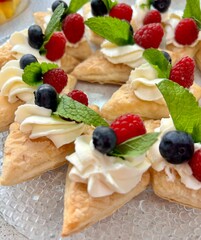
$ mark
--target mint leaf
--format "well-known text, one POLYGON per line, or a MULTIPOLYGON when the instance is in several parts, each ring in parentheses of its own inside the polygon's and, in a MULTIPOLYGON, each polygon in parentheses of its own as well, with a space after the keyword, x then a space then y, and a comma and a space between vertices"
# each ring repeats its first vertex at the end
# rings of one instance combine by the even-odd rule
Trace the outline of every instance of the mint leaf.
POLYGON ((157 86, 162 94, 166 102, 171 116, 173 120, 174 125, 177 130, 184 131, 192 135, 193 138, 195 142, 201 142, 201 109, 198 104, 198 103, 193 95, 189 91, 178 84, 170 80, 165 80, 157 84, 157 86))
POLYGON ((64 4, 62 3, 57 7, 53 13, 53 14, 49 22, 45 31, 45 34, 43 44, 39 50, 40 54, 45 54, 46 52, 45 46, 54 32, 57 31, 59 31, 61 28, 61 20, 63 15, 65 11, 64 4))
POLYGON ((125 45, 134 44, 134 40, 132 34, 130 30, 130 26, 128 22, 115 18, 107 16, 103 16, 105 17, 93 17, 88 19, 85 23, 92 31, 111 42, 116 44, 117 45, 121 46, 125 45))
POLYGON ((199 28, 201 28, 201 16, 200 1, 198 0, 186 0, 186 4, 183 15, 183 18, 193 18, 196 22, 199 28))
POLYGON ((98 114, 94 111, 88 107, 80 103, 65 95, 64 95, 60 97, 60 100, 56 111, 54 114, 58 115, 64 118, 68 118, 77 122, 82 122, 88 125, 97 126, 108 126, 108 123, 98 114))
POLYGON ((33 63, 32 63, 28 65, 24 68, 24 73, 22 75, 22 80, 27 84, 31 86, 40 86, 38 85, 42 84, 42 72, 40 64, 41 63, 35 62, 33 63))
POLYGON ((56 64, 44 62, 40 64, 39 62, 33 62, 25 67, 22 76, 22 80, 27 84, 31 86, 38 86, 42 84, 43 83, 42 78, 43 74, 48 71, 54 68, 56 68, 59 66, 56 64))
POLYGON ((72 13, 76 13, 82 6, 88 2, 90 1, 88 0, 71 0, 69 6, 67 10, 67 14, 72 13))
POLYGON ((57 64, 53 63, 42 62, 41 64, 41 68, 42 74, 44 74, 48 71, 59 67, 57 64))
POLYGON ((148 134, 141 135, 128 140, 121 144, 116 146, 116 147, 113 152, 108 155, 113 156, 124 158, 127 157, 136 157, 141 155, 145 153, 156 141, 159 134, 160 133, 146 133, 148 134))
POLYGON ((109 12, 118 2, 117 1, 107 0, 102 0, 104 3, 108 11, 109 12))
POLYGON ((168 80, 170 73, 171 67, 172 67, 168 60, 165 57, 162 52, 156 49, 152 48, 144 50, 143 55, 143 56, 151 65, 158 73, 158 78, 167 78, 168 80))

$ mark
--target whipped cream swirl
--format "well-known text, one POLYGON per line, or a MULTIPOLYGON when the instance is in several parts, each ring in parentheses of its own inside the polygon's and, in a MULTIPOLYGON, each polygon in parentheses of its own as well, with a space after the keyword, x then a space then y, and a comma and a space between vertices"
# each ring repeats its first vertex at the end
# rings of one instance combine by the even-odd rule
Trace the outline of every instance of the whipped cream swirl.
MULTIPOLYGON (((169 131, 175 130, 175 128, 173 122, 171 118, 164 118, 161 120, 161 124, 159 128, 155 129, 156 132, 160 132, 161 133, 157 140, 152 146, 147 153, 147 155, 152 164, 153 169, 157 171, 162 171, 164 170, 167 176, 167 180, 170 181, 174 182, 175 178, 175 171, 179 174, 181 181, 186 187, 194 190, 198 190, 201 189, 201 182, 200 182, 192 175, 192 171, 188 163, 187 162, 180 164, 172 164, 167 162, 161 155, 159 151, 159 145, 161 141, 163 135, 169 131)), ((201 148, 201 144, 199 143, 194 143, 195 151, 201 148)))
POLYGON ((114 64, 123 64, 127 65, 132 68, 135 68, 141 65, 141 64, 145 62, 145 60, 142 55, 144 50, 143 48, 136 44, 123 46, 118 46, 106 40, 101 44, 101 52, 103 53, 107 60, 114 64))
POLYGON ((20 68, 19 64, 19 60, 12 60, 8 62, 2 67, 2 68, 0 72, 0 95, 8 97, 8 102, 13 103, 17 101, 17 100, 21 100, 27 103, 32 103, 34 98, 34 97, 33 93, 36 88, 33 87, 26 84, 22 79, 23 70, 20 68))
POLYGON ((35 139, 41 137, 46 137, 50 139, 55 145, 58 148, 64 145, 72 142, 79 136, 86 131, 88 126, 83 123, 77 123, 74 121, 67 121, 60 118, 56 116, 52 116, 52 110, 32 104, 25 104, 18 107, 18 108, 15 114, 15 121, 20 123, 20 130, 25 133, 29 133, 31 139, 35 139))
POLYGON ((124 161, 120 158, 109 156, 101 153, 95 149, 91 139, 91 135, 84 135, 77 138, 75 142, 75 152, 66 158, 73 166, 69 174, 70 180, 77 182, 86 183, 88 192, 92 197, 102 197, 110 195, 115 192, 123 194, 127 193, 133 189, 140 181, 144 172, 146 172, 150 166, 150 163, 146 159, 144 154, 141 156, 133 158, 126 158, 124 161))
POLYGON ((162 104, 165 104, 162 94, 161 94, 156 85, 157 84, 163 80, 165 79, 161 78, 158 78, 158 74, 156 70, 148 63, 145 63, 140 66, 134 70, 131 71, 128 82, 131 83, 135 95, 140 99, 146 101, 155 101, 162 104))

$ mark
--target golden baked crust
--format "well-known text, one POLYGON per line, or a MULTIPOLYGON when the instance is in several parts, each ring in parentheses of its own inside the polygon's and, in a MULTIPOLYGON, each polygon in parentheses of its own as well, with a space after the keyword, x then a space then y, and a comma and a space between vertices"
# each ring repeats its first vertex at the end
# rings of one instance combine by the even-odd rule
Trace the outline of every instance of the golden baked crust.
POLYGON ((201 190, 193 190, 185 187, 185 185, 180 181, 180 177, 176 174, 176 177, 174 182, 170 181, 167 180, 167 176, 164 171, 162 171, 158 172, 152 169, 151 170, 151 183, 155 194, 162 198, 167 200, 171 202, 175 202, 181 204, 191 207, 197 208, 201 209, 201 197, 200 199, 201 194, 201 190))
POLYGON ((11 50, 12 46, 7 42, 5 44, 0 47, 0 68, 8 62, 8 61, 12 60, 16 59, 15 58, 12 53, 11 50))
POLYGON ((113 64, 108 61, 100 51, 96 51, 96 52, 89 57, 89 58, 77 65, 71 73, 74 76, 79 80, 86 81, 92 83, 98 82, 98 83, 102 84, 106 83, 113 84, 120 84, 124 83, 128 80, 130 73, 132 69, 129 67, 123 64, 113 64))
MULTIPOLYGON (((10 103, 8 102, 8 98, 3 96, 0 96, 0 120, 1 118, 0 125, 0 131, 7 131, 9 127, 9 126, 14 120, 15 115, 14 114, 18 107, 19 106, 25 103, 19 100, 18 101, 14 103, 10 103)), ((70 75, 68 75, 68 81, 67 86, 63 89, 62 93, 67 93, 73 90, 74 89, 77 82, 76 78, 74 76, 70 75)))
POLYGON ((115 193, 110 196, 98 198, 93 198, 88 194, 87 190, 87 186, 86 184, 71 182, 67 175, 65 191, 64 202, 64 214, 63 223, 62 236, 65 237, 77 232, 78 232, 87 227, 110 215, 126 203, 146 189, 146 188, 149 183, 150 177, 149 172, 146 172, 137 186, 127 194, 121 194, 115 193))
MULTIPOLYGON (((164 104, 160 104, 156 102, 146 101, 141 100, 135 96, 134 91, 131 85, 132 84, 127 83, 123 84, 116 92, 115 91, 109 101, 104 104, 101 110, 101 115, 105 118, 111 121, 115 119, 119 116, 128 113, 139 114, 142 118, 159 119, 166 117, 169 117, 169 112, 167 107, 165 103, 164 104)), ((194 83, 191 87, 191 90, 197 100, 201 98, 201 87, 194 83)))
POLYGON ((66 155, 73 153, 74 149, 74 143, 67 144, 57 149, 53 143, 48 139, 44 137, 33 140, 29 138, 28 134, 22 133, 19 129, 19 124, 15 122, 11 124, 10 128, 10 132, 5 142, 4 155, 2 173, 0 177, 0 185, 4 185, 6 186, 13 185, 29 180, 38 176, 45 172, 56 168, 67 163, 66 158, 65 160, 66 155))

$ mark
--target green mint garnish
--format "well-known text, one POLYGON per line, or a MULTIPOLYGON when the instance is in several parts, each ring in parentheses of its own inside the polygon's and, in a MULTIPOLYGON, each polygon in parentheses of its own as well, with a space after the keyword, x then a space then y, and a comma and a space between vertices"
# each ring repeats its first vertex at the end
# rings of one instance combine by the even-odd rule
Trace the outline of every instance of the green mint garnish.
POLYGON ((195 142, 201 142, 201 109, 198 104, 198 103, 193 95, 189 91, 178 84, 170 80, 165 80, 157 84, 157 85, 164 98, 166 102, 171 116, 175 127, 177 130, 184 131, 190 134, 192 134, 191 135, 195 142))
POLYGON ((61 95, 59 102, 56 112, 53 113, 62 117, 73 120, 77 122, 82 122, 88 125, 97 126, 108 126, 108 124, 101 116, 91 109, 83 104, 80 103, 65 95, 63 95, 62 97, 61 95))
POLYGON ((88 0, 71 0, 69 6, 67 10, 67 14, 72 13, 74 13, 78 11, 82 6, 88 2, 90 1, 88 0))
POLYGON ((117 1, 107 0, 102 0, 104 3, 108 11, 109 12, 118 2, 117 1))
POLYGON ((134 44, 134 40, 132 34, 130 30, 130 26, 128 22, 121 20, 120 19, 107 16, 103 16, 105 17, 93 17, 88 19, 85 23, 92 31, 111 42, 114 43, 119 46, 128 45, 134 44))
POLYGON ((196 22, 199 28, 201 28, 201 16, 200 1, 198 0, 186 0, 186 4, 183 15, 183 18, 193 18, 196 22))
POLYGON ((65 11, 64 4, 62 3, 57 7, 53 13, 53 14, 47 26, 45 31, 43 44, 39 50, 40 54, 45 54, 46 52, 46 50, 44 46, 46 45, 52 35, 55 31, 60 31, 61 29, 61 20, 63 15, 65 11))
POLYGON ((141 135, 128 140, 119 145, 116 146, 112 153, 108 154, 111 156, 120 157, 120 158, 131 157, 136 157, 141 155, 145 153, 156 141, 159 134, 160 133, 146 133, 148 134, 141 135))
POLYGON ((42 84, 43 83, 42 76, 43 74, 52 69, 57 68, 58 68, 58 65, 53 63, 48 63, 44 62, 40 64, 41 63, 35 62, 32 63, 28 65, 24 68, 24 73, 22 75, 22 80, 27 84, 31 86, 38 86, 42 84))
POLYGON ((151 65, 158 73, 158 77, 161 78, 167 78, 168 80, 170 73, 171 67, 172 67, 168 60, 165 57, 162 52, 156 49, 152 48, 144 50, 143 55, 143 56, 151 65))

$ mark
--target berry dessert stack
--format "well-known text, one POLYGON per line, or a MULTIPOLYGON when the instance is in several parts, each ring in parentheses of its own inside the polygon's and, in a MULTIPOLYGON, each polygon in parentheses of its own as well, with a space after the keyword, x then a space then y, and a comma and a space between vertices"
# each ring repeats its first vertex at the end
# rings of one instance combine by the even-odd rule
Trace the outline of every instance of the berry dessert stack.
MULTIPOLYGON (((60 21, 61 27, 60 34, 65 35, 66 40, 65 57, 65 61, 68 61, 63 69, 67 68, 67 72, 72 71, 75 66, 80 62, 87 58, 92 52, 92 51, 85 37, 85 29, 84 20, 82 16, 76 12, 88 1, 84 0, 77 2, 70 1, 69 6, 65 1, 57 0, 52 4, 50 12, 38 12, 34 13, 35 23, 41 27, 44 31, 52 15, 60 4, 63 4, 65 11, 61 17, 60 21)), ((56 43, 52 42, 48 48, 55 48, 54 44, 56 43)), ((55 54, 58 51, 51 51, 55 54)), ((56 47, 58 48, 59 42, 56 47)))
POLYGON ((177 53, 181 56, 187 56, 197 59, 198 63, 200 58, 196 57, 197 53, 200 49, 201 44, 200 41, 200 26, 201 16, 200 1, 194 0, 186 0, 186 2, 184 10, 176 10, 170 8, 171 0, 151 1, 149 2, 145 0, 137 0, 134 6, 135 12, 134 10, 133 18, 131 24, 136 32, 140 31, 140 29, 147 28, 147 26, 154 25, 162 24, 164 29, 163 48, 169 51, 177 53))
POLYGON ((160 134, 158 139, 148 151, 147 156, 150 161, 152 166, 151 177, 151 181, 154 192, 160 197, 175 202, 192 207, 201 208, 201 202, 200 198, 201 190, 201 177, 200 173, 201 159, 201 147, 200 143, 201 141, 200 132, 201 124, 200 120, 201 110, 195 98, 189 91, 178 84, 171 81, 165 80, 158 84, 158 88, 163 95, 169 109, 170 114, 170 118, 162 118, 161 121, 160 126, 154 130, 160 134))
POLYGON ((158 122, 149 121, 145 124, 138 115, 127 114, 113 121, 110 126, 97 126, 92 133, 87 135, 82 135, 75 140, 75 152, 65 158, 70 162, 71 167, 69 167, 66 182, 64 205, 64 216, 62 236, 68 236, 89 226, 110 215, 119 208, 146 189, 150 181, 149 172, 150 163, 145 156, 146 151, 150 148, 157 138, 157 133, 146 133, 152 131, 158 124, 158 122))
POLYGON ((31 179, 49 170, 54 169, 62 165, 68 164, 65 157, 74 152, 74 140, 82 134, 87 133, 90 129, 100 125, 107 125, 107 123, 100 115, 90 108, 88 106, 88 99, 86 94, 81 91, 73 90, 67 94, 59 93, 61 89, 59 85, 55 84, 55 77, 62 74, 59 69, 54 69, 45 73, 43 84, 36 88, 34 95, 34 104, 27 103, 18 107, 15 113, 15 122, 11 124, 9 134, 5 142, 3 161, 2 172, 0 179, 0 185, 14 185, 31 179))
POLYGON ((45 62, 39 63, 37 58, 31 54, 25 54, 18 60, 11 60, 5 64, 2 68, 0 72, 0 120, 1 118, 0 127, 0 131, 4 131, 8 130, 9 126, 14 120, 14 114, 18 106, 19 106, 25 103, 33 103, 34 98, 33 94, 39 84, 48 83, 52 84, 57 89, 58 93, 62 92, 68 92, 74 89, 77 81, 76 81, 75 77, 65 73, 57 64, 45 62))
POLYGON ((104 117, 109 120, 113 120, 117 117, 121 115, 126 113, 130 113, 139 114, 141 117, 151 119, 160 119, 163 117, 169 117, 169 112, 167 106, 164 100, 162 95, 156 86, 160 82, 164 79, 171 79, 168 81, 174 81, 186 88, 199 100, 201 97, 201 90, 200 86, 195 83, 194 80, 195 63, 193 59, 189 57, 184 57, 172 66, 170 54, 169 56, 167 52, 160 51, 156 49, 145 49, 143 55, 146 60, 146 62, 131 72, 130 76, 128 81, 120 87, 102 107, 101 112, 104 117))
MULTIPOLYGON (((139 66, 146 61, 142 57, 144 49, 151 48, 159 48, 164 34, 163 29, 161 24, 152 25, 145 28, 133 34, 133 30, 131 26, 127 21, 117 18, 109 16, 104 16, 102 17, 93 17, 88 19, 85 23, 88 27, 101 36, 105 39, 101 45, 101 49, 93 54, 87 59, 80 64, 76 66, 72 73, 78 80, 93 82, 104 83, 121 84, 126 82, 130 74, 131 70, 139 66)), ((178 56, 170 52, 169 54, 171 55, 174 61, 178 56)))

